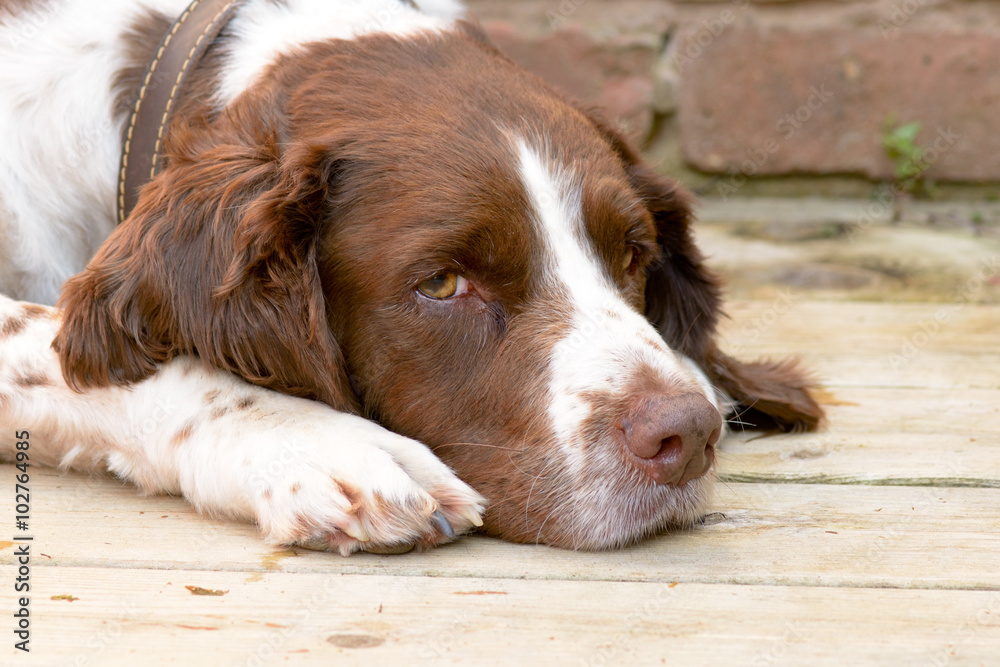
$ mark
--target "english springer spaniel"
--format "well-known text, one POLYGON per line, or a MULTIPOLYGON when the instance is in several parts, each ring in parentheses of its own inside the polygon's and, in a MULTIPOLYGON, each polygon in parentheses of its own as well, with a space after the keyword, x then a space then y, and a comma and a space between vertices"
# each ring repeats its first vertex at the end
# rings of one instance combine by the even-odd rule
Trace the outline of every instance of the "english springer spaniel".
POLYGON ((120 152, 146 64, 189 0, 8 0, 0 6, 0 292, 0 354, 0 458, 76 470, 110 472, 148 492, 182 494, 201 512, 257 523, 266 541, 340 551, 400 551, 437 545, 474 528, 508 540, 593 550, 627 545, 671 525, 691 524, 706 512, 715 475, 715 448, 730 415, 764 429, 813 429, 823 415, 793 362, 742 362, 725 355, 713 341, 720 314, 720 285, 691 240, 691 199, 676 183, 651 171, 608 123, 508 61, 449 0, 245 0, 213 41, 179 91, 162 139, 162 169, 141 191, 128 218, 116 225, 120 152))

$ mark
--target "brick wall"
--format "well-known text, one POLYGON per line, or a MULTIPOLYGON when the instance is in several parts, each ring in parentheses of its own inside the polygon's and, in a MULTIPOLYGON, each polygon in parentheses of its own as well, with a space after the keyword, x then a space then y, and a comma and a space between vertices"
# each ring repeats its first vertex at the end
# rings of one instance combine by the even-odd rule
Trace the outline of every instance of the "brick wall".
POLYGON ((880 145, 886 118, 922 123, 917 143, 928 151, 919 167, 935 182, 1000 184, 1000 2, 985 0, 467 0, 472 13, 481 20, 497 44, 513 58, 583 100, 603 105, 665 171, 681 173, 706 189, 723 190, 751 183, 823 177, 865 183, 891 178, 893 167, 880 145))

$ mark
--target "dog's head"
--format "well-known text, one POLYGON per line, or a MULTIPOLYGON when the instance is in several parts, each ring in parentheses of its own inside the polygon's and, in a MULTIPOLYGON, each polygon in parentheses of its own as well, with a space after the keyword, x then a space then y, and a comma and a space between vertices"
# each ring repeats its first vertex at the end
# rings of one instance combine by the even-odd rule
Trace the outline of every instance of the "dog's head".
POLYGON ((77 386, 135 382, 175 355, 189 353, 261 385, 366 416, 425 443, 489 500, 485 529, 503 538, 581 548, 603 548, 629 543, 669 524, 691 522, 704 513, 714 474, 714 448, 729 414, 768 428, 811 428, 822 415, 792 364, 741 363, 721 353, 712 340, 720 314, 719 284, 691 240, 689 197, 673 182, 648 169, 613 129, 501 57, 474 28, 461 23, 459 30, 404 40, 378 34, 352 41, 324 41, 278 60, 263 78, 215 117, 181 119, 172 126, 165 170, 143 190, 137 209, 64 291, 65 323, 58 343, 67 380, 77 386))

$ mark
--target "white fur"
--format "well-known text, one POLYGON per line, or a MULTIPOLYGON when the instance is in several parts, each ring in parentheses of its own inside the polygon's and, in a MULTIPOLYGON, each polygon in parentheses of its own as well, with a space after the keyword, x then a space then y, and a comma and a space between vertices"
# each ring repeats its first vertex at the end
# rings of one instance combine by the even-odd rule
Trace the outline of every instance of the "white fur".
POLYGON ((552 289, 566 294, 572 307, 572 322, 569 334, 555 345, 552 352, 549 414, 567 459, 582 465, 579 450, 582 443, 580 428, 591 411, 590 403, 580 396, 598 391, 620 392, 642 366, 657 371, 666 386, 686 386, 703 393, 718 407, 715 393, 694 364, 672 351, 649 322, 626 303, 597 258, 584 229, 581 210, 581 178, 569 168, 553 164, 543 155, 520 140, 518 147, 521 175, 531 198, 537 223, 546 244, 547 271, 552 289))
MULTIPOLYGON (((181 357, 163 366, 154 376, 129 388, 117 387, 74 392, 63 383, 56 354, 48 347, 60 324, 55 309, 31 320, 23 330, 5 340, 0 372, 0 442, 0 459, 12 460, 15 451, 12 433, 29 430, 32 462, 85 471, 109 471, 150 493, 183 494, 199 511, 255 522, 271 544, 322 544, 346 554, 370 544, 385 545, 414 542, 435 531, 433 512, 442 512, 457 533, 478 525, 484 502, 481 496, 461 481, 423 444, 397 435, 368 420, 335 411, 317 402, 291 397, 248 384, 225 372, 205 368, 194 358, 181 357), (361 503, 355 507, 339 485, 359 491, 361 503), (44 379, 45 385, 27 386, 18 378, 44 379), (251 407, 239 409, 240 400, 253 399, 251 407)), ((0 296, 0 323, 23 316, 25 305, 0 296)))
POLYGON ((636 535, 661 528, 669 522, 684 523, 697 519, 710 499, 715 475, 714 471, 679 488, 652 484, 641 488, 625 474, 619 458, 610 447, 587 447, 582 427, 594 408, 584 396, 596 392, 620 393, 640 367, 655 370, 665 385, 703 393, 718 410, 721 399, 702 370, 688 358, 671 350, 646 318, 632 309, 624 300, 597 257, 586 232, 582 215, 582 176, 566 165, 557 164, 546 152, 520 139, 515 141, 521 176, 532 203, 534 218, 546 246, 546 272, 550 291, 565 295, 572 308, 571 331, 552 348, 549 366, 550 377, 548 414, 556 434, 564 463, 573 476, 581 480, 601 480, 568 485, 559 500, 573 508, 568 526, 575 548, 591 548, 629 542, 636 535), (623 511, 622 488, 628 489, 627 511, 623 511))
MULTIPOLYGON (((53 0, 12 16, 0 13, 0 224, 0 293, 40 303, 53 304, 65 279, 81 270, 115 225, 114 207, 124 116, 113 116, 113 79, 124 61, 125 45, 120 37, 138 20, 154 10, 174 19, 188 4, 188 0, 53 0)), ((248 0, 227 28, 234 36, 216 103, 223 108, 255 81, 281 54, 291 52, 304 42, 333 38, 348 39, 378 31, 400 36, 445 30, 463 10, 454 0, 423 2, 429 11, 418 12, 398 0, 248 0)))
POLYGON ((581 176, 565 165, 558 165, 544 152, 521 140, 515 141, 521 176, 531 199, 534 217, 546 245, 546 272, 550 291, 565 295, 572 307, 571 331, 551 351, 548 414, 557 437, 563 460, 573 478, 602 480, 598 483, 568 485, 560 501, 573 508, 569 530, 578 549, 629 542, 636 534, 662 527, 669 521, 680 523, 696 519, 706 506, 713 487, 714 471, 677 489, 656 485, 639 488, 624 474, 620 460, 610 447, 586 447, 582 426, 593 410, 585 395, 597 391, 620 392, 640 367, 655 369, 665 384, 702 392, 718 407, 716 394, 702 371, 692 361, 672 351, 646 319, 626 304, 596 256, 585 231, 582 216, 581 176), (628 511, 622 512, 621 488, 629 488, 628 511))
POLYGON ((124 118, 112 117, 112 79, 123 61, 123 47, 120 37, 124 29, 150 8, 176 14, 188 3, 184 0, 108 0, 101 2, 66 0, 39 3, 37 9, 12 16, 0 15, 0 157, 0 292, 25 299, 52 304, 64 280, 80 270, 113 227, 114 194, 124 118))

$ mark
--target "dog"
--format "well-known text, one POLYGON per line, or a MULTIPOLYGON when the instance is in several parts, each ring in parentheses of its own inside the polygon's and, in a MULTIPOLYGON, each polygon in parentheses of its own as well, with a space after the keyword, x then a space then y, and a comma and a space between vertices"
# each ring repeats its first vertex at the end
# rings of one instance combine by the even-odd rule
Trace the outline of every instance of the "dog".
POLYGON ((451 1, 248 0, 239 7, 191 72, 163 134, 162 169, 141 191, 124 223, 115 222, 119 158, 145 66, 188 0, 7 0, 0 7, 0 292, 0 452, 5 460, 116 475, 148 493, 182 494, 202 513, 256 523, 267 542, 341 552, 391 552, 436 546, 472 530, 513 541, 577 549, 613 549, 703 517, 709 507, 719 438, 734 415, 754 429, 814 429, 823 417, 805 374, 793 361, 742 362, 724 354, 715 341, 722 289, 691 238, 692 199, 677 183, 652 171, 609 123, 506 59, 451 1))

